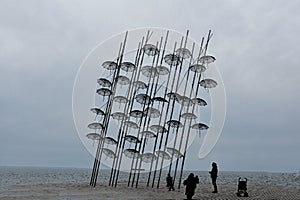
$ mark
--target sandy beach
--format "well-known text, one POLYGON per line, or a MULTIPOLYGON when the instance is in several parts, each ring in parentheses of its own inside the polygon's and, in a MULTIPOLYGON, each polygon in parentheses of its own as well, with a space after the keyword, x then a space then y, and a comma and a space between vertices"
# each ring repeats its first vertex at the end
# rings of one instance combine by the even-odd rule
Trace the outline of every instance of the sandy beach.
MULTIPOLYGON (((74 200, 115 199, 125 199, 127 200, 132 199, 185 199, 184 190, 184 186, 180 190, 168 191, 166 187, 154 188, 147 188, 143 183, 137 188, 127 187, 127 184, 119 184, 117 188, 101 184, 94 188, 85 183, 63 184, 19 184, 10 186, 7 190, 0 192, 0 200, 15 200, 13 199, 28 200, 35 199, 52 200, 56 199, 61 200, 65 200, 70 199, 74 200)), ((267 199, 271 200, 288 199, 300 199, 300 189, 290 187, 262 185, 248 185, 249 197, 244 199, 267 199)), ((225 199, 229 200, 234 199, 243 199, 243 197, 238 198, 235 193, 237 188, 237 185, 219 185, 219 194, 211 194, 211 185, 207 184, 202 184, 197 187, 195 195, 193 199, 225 199)))

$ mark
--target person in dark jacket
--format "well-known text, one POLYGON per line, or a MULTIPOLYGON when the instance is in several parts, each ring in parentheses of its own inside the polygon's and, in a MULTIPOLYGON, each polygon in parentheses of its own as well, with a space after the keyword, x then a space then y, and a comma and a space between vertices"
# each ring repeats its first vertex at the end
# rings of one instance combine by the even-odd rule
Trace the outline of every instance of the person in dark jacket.
POLYGON ((209 172, 212 180, 213 188, 214 186, 214 191, 211 193, 216 193, 218 192, 216 182, 217 177, 218 173, 218 170, 217 165, 214 161, 212 164, 212 170, 209 172))
POLYGON ((193 196, 195 193, 196 184, 200 183, 199 182, 199 178, 198 181, 198 183, 196 179, 197 178, 195 178, 193 173, 190 173, 190 174, 186 180, 185 179, 183 183, 186 187, 185 194, 186 195, 188 200, 191 200, 193 196))
POLYGON ((170 175, 170 174, 169 172, 166 179, 167 185, 167 186, 169 189, 169 191, 172 190, 174 191, 175 190, 174 187, 174 183, 173 179, 170 175))

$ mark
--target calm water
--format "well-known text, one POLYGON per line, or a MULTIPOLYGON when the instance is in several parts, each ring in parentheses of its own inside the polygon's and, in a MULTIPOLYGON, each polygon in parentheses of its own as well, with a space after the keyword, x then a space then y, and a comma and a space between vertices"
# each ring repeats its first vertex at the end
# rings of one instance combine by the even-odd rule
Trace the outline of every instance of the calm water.
MULTIPOLYGON (((4 190, 11 185, 20 184, 56 183, 88 183, 90 178, 91 173, 91 169, 81 169, 59 168, 0 168, 0 190, 4 190)), ((248 177, 248 184, 280 185, 292 187, 300 188, 300 175, 293 173, 279 173, 257 172, 219 172, 218 183, 221 184, 236 184, 238 177, 248 177)), ((210 183, 210 178, 208 172, 198 171, 187 171, 183 174, 183 178, 186 178, 190 172, 193 172, 194 174, 199 176, 201 183, 206 184, 210 183)), ((102 170, 100 176, 98 180, 103 183, 108 183, 109 178, 110 174, 110 170, 102 170)), ((120 173, 119 180, 120 182, 124 182, 128 181, 128 173, 120 173)), ((148 173, 142 174, 141 175, 139 180, 142 182, 146 182, 148 177, 148 173)), ((167 172, 163 170, 161 181, 164 182, 167 172)), ((179 176, 177 176, 178 181, 179 176)))

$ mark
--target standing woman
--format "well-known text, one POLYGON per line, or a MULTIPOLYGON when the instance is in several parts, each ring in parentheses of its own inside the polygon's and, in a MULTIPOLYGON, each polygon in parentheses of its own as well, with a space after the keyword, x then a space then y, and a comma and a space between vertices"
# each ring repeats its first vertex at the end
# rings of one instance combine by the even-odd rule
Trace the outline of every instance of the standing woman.
POLYGON ((214 189, 215 190, 211 193, 216 193, 218 192, 217 189, 216 181, 218 172, 217 164, 214 162, 212 164, 212 170, 209 172, 211 176, 212 182, 214 189))

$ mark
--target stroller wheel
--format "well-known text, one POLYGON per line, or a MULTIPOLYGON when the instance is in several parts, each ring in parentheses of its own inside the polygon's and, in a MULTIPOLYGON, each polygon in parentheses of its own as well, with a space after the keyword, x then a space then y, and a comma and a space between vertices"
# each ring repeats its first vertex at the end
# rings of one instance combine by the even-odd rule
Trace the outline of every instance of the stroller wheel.
POLYGON ((241 197, 241 194, 238 192, 236 193, 238 197, 241 197))
POLYGON ((244 195, 244 197, 248 197, 249 196, 247 192, 245 192, 244 195))

